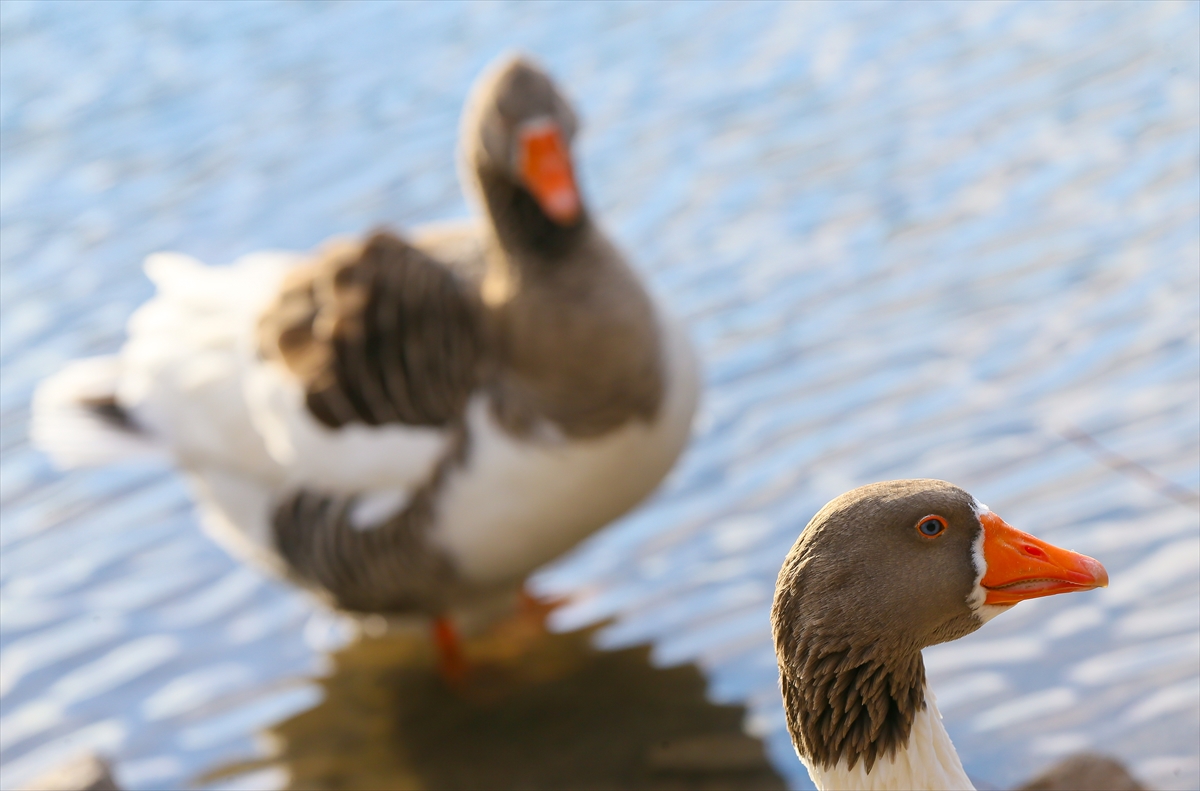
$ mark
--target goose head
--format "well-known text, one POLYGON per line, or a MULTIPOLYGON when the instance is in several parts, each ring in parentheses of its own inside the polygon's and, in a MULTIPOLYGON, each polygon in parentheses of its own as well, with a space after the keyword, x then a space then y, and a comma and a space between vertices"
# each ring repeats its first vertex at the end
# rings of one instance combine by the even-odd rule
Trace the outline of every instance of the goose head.
POLYGON ((544 69, 523 55, 507 55, 495 61, 476 81, 464 111, 460 135, 460 164, 467 183, 475 183, 499 232, 504 230, 496 212, 517 211, 517 217, 506 217, 508 222, 532 222, 528 211, 536 208, 538 219, 566 229, 580 224, 584 212, 569 148, 578 128, 577 115, 544 69))
POLYGON ((788 725, 796 750, 820 787, 873 788, 963 787, 968 782, 927 696, 921 649, 968 635, 992 617, 1027 599, 1106 586, 1108 573, 1093 559, 1052 545, 1013 528, 962 489, 938 480, 901 480, 867 485, 836 498, 818 512, 793 546, 779 574, 772 613, 772 623, 788 725), (920 741, 943 739, 945 744, 916 744, 920 741), (904 774, 890 782, 888 772, 904 774))

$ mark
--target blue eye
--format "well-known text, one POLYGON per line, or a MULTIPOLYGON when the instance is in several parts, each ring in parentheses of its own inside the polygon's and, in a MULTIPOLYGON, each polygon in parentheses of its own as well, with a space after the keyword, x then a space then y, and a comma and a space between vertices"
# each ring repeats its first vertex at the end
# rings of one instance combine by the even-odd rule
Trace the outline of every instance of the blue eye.
POLYGON ((939 516, 927 516, 920 521, 917 526, 918 531, 924 536, 932 538, 941 534, 947 527, 945 520, 939 516))

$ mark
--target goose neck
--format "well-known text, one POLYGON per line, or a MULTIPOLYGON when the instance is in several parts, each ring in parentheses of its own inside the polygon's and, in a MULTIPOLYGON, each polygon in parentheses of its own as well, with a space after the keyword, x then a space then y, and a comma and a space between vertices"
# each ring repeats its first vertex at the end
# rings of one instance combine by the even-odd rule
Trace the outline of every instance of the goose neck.
POLYGON ((588 238, 591 223, 585 208, 576 221, 569 225, 562 225, 546 215, 531 192, 507 174, 486 165, 479 165, 475 173, 483 208, 494 231, 496 241, 506 256, 527 266, 553 267, 557 263, 571 259, 588 238))
POLYGON ((861 760, 850 769, 844 759, 832 767, 823 768, 801 757, 818 789, 825 791, 904 791, 915 789, 934 791, 974 791, 974 786, 963 768, 961 761, 945 728, 933 694, 927 684, 924 688, 924 705, 914 717, 908 742, 889 756, 884 756, 868 771, 861 760))

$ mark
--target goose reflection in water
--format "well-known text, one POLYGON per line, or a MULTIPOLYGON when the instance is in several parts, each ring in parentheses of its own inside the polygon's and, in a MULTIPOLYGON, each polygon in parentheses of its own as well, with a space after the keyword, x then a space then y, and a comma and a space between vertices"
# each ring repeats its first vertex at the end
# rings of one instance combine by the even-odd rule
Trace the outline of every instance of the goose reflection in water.
POLYGON ((322 681, 323 703, 270 729, 275 755, 264 761, 226 766, 204 778, 211 783, 236 785, 236 778, 271 767, 286 774, 289 789, 594 788, 647 789, 783 789, 787 786, 767 761, 761 742, 743 734, 744 708, 709 703, 702 674, 693 666, 653 668, 647 647, 604 652, 591 647, 594 629, 564 634, 547 633, 536 610, 528 609, 463 644, 472 674, 462 683, 447 684, 424 635, 392 628, 375 637, 365 636, 334 655, 335 670, 322 681))

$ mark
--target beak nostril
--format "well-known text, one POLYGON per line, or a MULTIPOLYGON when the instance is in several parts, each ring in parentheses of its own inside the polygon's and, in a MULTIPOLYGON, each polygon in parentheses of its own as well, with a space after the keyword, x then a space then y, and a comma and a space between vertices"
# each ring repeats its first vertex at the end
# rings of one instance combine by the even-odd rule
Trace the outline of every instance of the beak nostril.
POLYGON ((1025 545, 1023 548, 1028 555, 1035 557, 1044 558, 1046 553, 1039 548, 1032 545, 1025 545))

